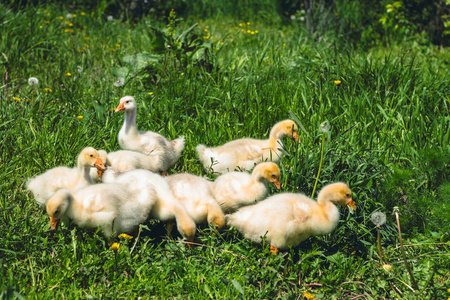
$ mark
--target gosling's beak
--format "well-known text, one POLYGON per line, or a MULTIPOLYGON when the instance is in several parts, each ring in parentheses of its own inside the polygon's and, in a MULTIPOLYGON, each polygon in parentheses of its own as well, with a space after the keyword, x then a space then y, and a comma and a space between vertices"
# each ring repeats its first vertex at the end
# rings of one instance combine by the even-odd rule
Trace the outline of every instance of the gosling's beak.
POLYGON ((279 191, 280 188, 281 190, 281 184, 279 180, 277 178, 273 183, 279 191))
POLYGON ((347 205, 353 208, 353 210, 357 211, 356 210, 356 206, 353 201, 353 199, 350 199, 349 203, 347 205))
POLYGON ((98 157, 95 162, 94 165, 98 170, 105 171, 106 169, 101 159, 98 157))
POLYGON ((98 168, 97 173, 99 182, 100 181, 102 180, 102 175, 104 171, 103 170, 99 170, 98 168))
POLYGON ((56 230, 58 223, 59 220, 55 219, 54 217, 50 217, 50 220, 51 230, 56 230))
POLYGON ((115 110, 115 112, 119 112, 120 111, 125 110, 125 108, 124 103, 120 103, 119 105, 115 110))
POLYGON ((299 137, 297 132, 293 132, 293 137, 292 137, 295 141, 299 142, 299 137))

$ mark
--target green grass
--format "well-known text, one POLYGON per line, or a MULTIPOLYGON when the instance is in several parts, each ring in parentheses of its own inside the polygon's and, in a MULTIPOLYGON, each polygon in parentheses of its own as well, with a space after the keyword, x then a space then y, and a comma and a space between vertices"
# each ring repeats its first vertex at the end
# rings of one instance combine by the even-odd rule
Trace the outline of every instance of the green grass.
POLYGON ((106 16, 88 11, 61 11, 56 6, 29 8, 19 12, 0 7, 0 133, 0 226, 0 293, 3 298, 190 298, 299 299, 305 291, 324 299, 347 299, 359 296, 366 299, 443 299, 450 297, 449 218, 450 196, 449 99, 448 50, 421 46, 412 42, 365 52, 337 45, 335 38, 324 38, 314 43, 299 26, 267 25, 228 18, 201 19, 179 23, 178 34, 198 21, 195 31, 211 51, 212 63, 207 69, 190 63, 185 66, 172 54, 163 53, 160 60, 121 87, 114 87, 119 67, 129 67, 122 57, 147 52, 153 55, 151 25, 162 29, 165 25, 149 17, 135 22, 107 21, 106 16), (199 228, 198 237, 205 246, 190 249, 176 236, 168 238, 158 221, 143 225, 140 236, 130 242, 122 241, 117 253, 107 246, 100 233, 64 226, 55 233, 50 232, 47 216, 25 189, 26 179, 58 165, 74 166, 78 152, 87 145, 110 151, 120 149, 116 138, 124 117, 112 111, 124 95, 133 95, 139 103, 137 126, 173 138, 186 135, 186 148, 171 173, 184 172, 206 175, 194 151, 197 144, 218 145, 239 137, 265 138, 275 122, 292 117, 304 127, 298 145, 286 140, 286 155, 281 162, 283 192, 312 193, 320 163, 322 136, 318 126, 328 120, 331 128, 325 139, 323 159, 318 188, 329 182, 344 181, 352 187, 358 211, 350 213, 343 210, 339 227, 327 236, 311 238, 299 246, 276 256, 270 254, 267 245, 252 244, 231 228, 219 233, 208 227, 199 228), (413 292, 401 258, 392 208, 400 206, 403 237, 407 255, 420 291, 413 292), (394 272, 383 271, 376 246, 376 229, 369 219, 373 210, 387 213, 387 222, 381 229, 382 245, 394 272), (32 76, 39 78, 39 86, 31 87, 26 82, 32 76), (66 19, 69 12, 77 17, 66 19))

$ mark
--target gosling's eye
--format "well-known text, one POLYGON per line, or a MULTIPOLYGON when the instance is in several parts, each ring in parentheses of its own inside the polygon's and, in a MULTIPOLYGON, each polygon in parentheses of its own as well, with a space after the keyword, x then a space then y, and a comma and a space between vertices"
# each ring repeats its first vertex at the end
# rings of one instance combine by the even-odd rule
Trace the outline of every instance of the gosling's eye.
POLYGON ((90 157, 93 157, 93 154, 90 154, 90 157))
POLYGON ((57 215, 59 212, 59 210, 55 210, 54 215, 57 215))
POLYGON ((274 174, 271 175, 272 178, 276 178, 276 175, 274 174))
POLYGON ((347 193, 346 196, 347 198, 351 197, 351 195, 347 193))

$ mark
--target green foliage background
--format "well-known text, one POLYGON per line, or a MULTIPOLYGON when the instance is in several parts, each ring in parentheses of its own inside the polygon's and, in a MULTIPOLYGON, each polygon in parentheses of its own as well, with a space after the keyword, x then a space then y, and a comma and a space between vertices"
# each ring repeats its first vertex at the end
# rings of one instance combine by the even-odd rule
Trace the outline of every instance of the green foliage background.
POLYGON ((303 2, 265 1, 192 1, 149 1, 138 10, 130 2, 50 2, 43 4, 23 1, 0 4, 0 188, 0 224, 4 230, 0 236, 1 294, 3 298, 277 298, 297 299, 307 292, 323 299, 345 299, 360 296, 368 299, 395 298, 448 298, 450 192, 449 168, 450 158, 448 49, 434 44, 443 44, 444 29, 430 21, 439 17, 443 25, 446 6, 439 1, 427 6, 425 1, 414 1, 389 11, 390 2, 314 1, 314 12, 323 4, 327 13, 314 15, 315 31, 306 25, 303 2), (281 162, 283 192, 301 192, 311 195, 320 164, 319 187, 329 182, 345 181, 352 187, 358 209, 354 212, 343 212, 338 228, 328 236, 311 238, 299 246, 276 256, 270 256, 267 245, 253 245, 232 228, 219 232, 207 226, 199 227, 198 238, 205 245, 189 249, 175 236, 169 239, 158 221, 143 225, 140 236, 129 242, 122 240, 118 252, 111 250, 98 232, 90 232, 74 227, 64 227, 52 235, 49 229, 47 216, 25 189, 26 179, 58 165, 74 166, 78 151, 87 146, 113 151, 118 149, 117 135, 124 118, 112 112, 124 95, 132 95, 139 101, 138 126, 173 138, 186 135, 186 148, 171 173, 184 172, 215 177, 205 173, 195 153, 196 144, 218 145, 240 137, 266 138, 274 123, 291 117, 304 127, 298 145, 286 140, 286 155, 281 162), (400 219, 408 258, 420 289, 413 292, 398 247, 397 227, 392 212, 394 206, 400 207, 400 219), (387 213, 387 223, 381 227, 382 245, 394 272, 382 270, 376 244, 376 230, 369 218, 375 210, 387 213), (324 160, 319 161, 323 137, 318 125, 330 121, 331 131, 325 135, 324 160), (38 86, 29 86, 27 80, 32 76, 39 78, 38 86), (432 25, 441 30, 440 38, 434 39, 432 25), (124 77, 124 86, 114 86, 120 77, 124 77))

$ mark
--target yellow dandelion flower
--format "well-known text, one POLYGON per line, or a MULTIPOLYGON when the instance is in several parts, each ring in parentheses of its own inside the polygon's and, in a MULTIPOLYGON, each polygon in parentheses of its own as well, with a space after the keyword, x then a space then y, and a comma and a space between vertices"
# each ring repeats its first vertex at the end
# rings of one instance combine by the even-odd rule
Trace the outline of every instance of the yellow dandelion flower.
POLYGON ((74 14, 73 13, 72 18, 74 18, 78 15, 74 14))
POLYGON ((84 37, 85 40, 89 40, 91 38, 87 37, 84 37))
POLYGON ((286 43, 283 43, 283 46, 286 46, 286 43))
POLYGON ((76 119, 80 120, 84 117, 80 115, 76 117, 78 118, 76 119))
POLYGON ((247 33, 250 33, 252 31, 248 30, 247 29, 247 33))
POLYGON ((147 94, 152 95, 153 95, 153 92, 150 92, 147 94))
POLYGON ((258 30, 255 30, 255 33, 258 33, 258 30))
POLYGON ((250 22, 247 22, 247 25, 250 25, 250 22))
POLYGON ((120 44, 118 44, 114 45, 118 48, 120 47, 120 44))
POLYGON ((304 292, 303 294, 304 298, 310 300, 315 298, 315 295, 311 294, 307 292, 304 292))
POLYGON ((114 52, 116 51, 114 48, 110 48, 111 51, 114 52))
POLYGON ((251 31, 251 34, 254 35, 256 33, 253 31, 251 31))
POLYGON ((123 233, 121 234, 117 237, 122 238, 128 240, 130 240, 134 237, 127 234, 123 233))
POLYGON ((244 29, 241 29, 241 32, 244 32, 244 29))
POLYGON ((72 74, 68 72, 67 71, 65 75, 68 77, 70 77, 72 74))
POLYGON ((111 245, 111 249, 116 250, 118 250, 120 245, 119 243, 114 243, 111 245))
POLYGON ((49 24, 51 22, 47 21, 44 21, 44 24, 49 24))
POLYGON ((134 23, 133 26, 136 27, 137 25, 138 24, 134 23))
POLYGON ((84 16, 86 14, 83 12, 81 12, 81 15, 84 16))
POLYGON ((49 88, 45 88, 45 92, 46 91, 50 93, 53 91, 49 88))
POLYGON ((209 30, 205 29, 203 30, 206 32, 209 30))
POLYGON ((68 25, 69 27, 73 27, 73 23, 69 23, 68 25))
POLYGON ((242 26, 242 23, 239 23, 239 26, 242 26))
POLYGON ((21 98, 16 97, 12 97, 12 99, 19 102, 20 100, 21 102, 21 98))
POLYGON ((91 12, 92 17, 95 13, 93 12, 91 12))
POLYGON ((59 16, 59 19, 61 20, 65 19, 61 16, 59 16))
POLYGON ((450 293, 450 287, 447 291, 450 293))
POLYGON ((234 27, 234 29, 238 29, 238 27, 234 27))
POLYGON ((38 27, 41 29, 44 27, 42 25, 38 27))
POLYGON ((336 86, 339 86, 341 83, 341 81, 339 80, 335 80, 334 82, 336 86))
POLYGON ((384 271, 388 272, 392 272, 393 270, 392 266, 389 264, 385 264, 382 266, 384 271))
POLYGON ((44 12, 45 13, 47 13, 49 11, 45 9, 44 12))

